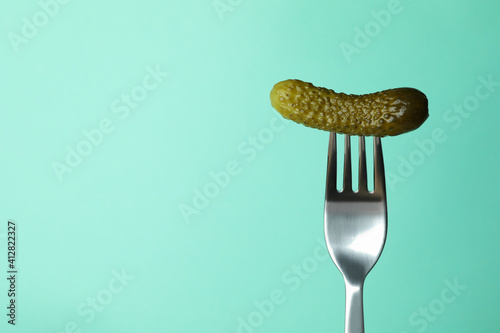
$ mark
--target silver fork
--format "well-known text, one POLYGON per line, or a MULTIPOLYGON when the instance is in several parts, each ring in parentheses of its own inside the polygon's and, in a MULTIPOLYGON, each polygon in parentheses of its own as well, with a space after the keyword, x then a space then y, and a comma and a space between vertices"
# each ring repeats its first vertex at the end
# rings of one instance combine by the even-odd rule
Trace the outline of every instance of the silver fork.
POLYGON ((363 288, 364 280, 379 258, 385 243, 387 231, 387 209, 384 168, 381 141, 378 137, 374 137, 374 191, 369 191, 367 187, 367 174, 365 144, 365 137, 359 137, 359 189, 355 192, 352 187, 350 136, 345 135, 343 189, 339 192, 336 187, 337 169, 336 133, 330 133, 325 204, 325 238, 330 255, 344 277, 346 298, 345 327, 345 333, 364 333, 363 304, 363 288))

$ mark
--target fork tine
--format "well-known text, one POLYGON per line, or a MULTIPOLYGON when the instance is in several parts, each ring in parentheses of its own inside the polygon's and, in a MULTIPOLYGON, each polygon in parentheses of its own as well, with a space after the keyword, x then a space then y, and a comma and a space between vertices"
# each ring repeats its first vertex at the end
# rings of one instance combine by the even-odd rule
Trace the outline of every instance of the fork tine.
POLYGON ((336 184, 337 174, 337 161, 336 154, 337 156, 336 147, 336 133, 332 132, 331 131, 329 139, 328 158, 327 170, 326 193, 326 200, 333 197, 334 195, 338 193, 336 184))
POLYGON ((383 158, 381 141, 380 137, 374 137, 374 193, 385 193, 385 180, 384 165, 383 158))
POLYGON ((359 140, 359 170, 358 191, 362 192, 366 192, 368 190, 367 187, 367 171, 366 158, 365 141, 365 137, 360 135, 359 140))
POLYGON ((350 135, 345 135, 344 138, 345 142, 344 155, 344 170, 343 187, 343 191, 352 191, 352 181, 351 160, 350 138, 350 135))

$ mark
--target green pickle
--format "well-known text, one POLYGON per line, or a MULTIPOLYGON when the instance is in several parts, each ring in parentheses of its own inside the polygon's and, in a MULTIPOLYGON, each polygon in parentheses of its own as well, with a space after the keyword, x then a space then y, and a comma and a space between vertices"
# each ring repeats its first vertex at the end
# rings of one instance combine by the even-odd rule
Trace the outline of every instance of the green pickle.
POLYGON ((276 84, 273 88, 270 95, 272 105, 283 117, 304 125, 322 130, 344 134, 363 136, 375 136, 379 137, 399 135, 416 129, 421 126, 428 116, 428 100, 422 92, 413 88, 397 88, 364 95, 350 95, 336 92, 327 88, 317 87, 310 83, 297 80, 286 80, 276 84))

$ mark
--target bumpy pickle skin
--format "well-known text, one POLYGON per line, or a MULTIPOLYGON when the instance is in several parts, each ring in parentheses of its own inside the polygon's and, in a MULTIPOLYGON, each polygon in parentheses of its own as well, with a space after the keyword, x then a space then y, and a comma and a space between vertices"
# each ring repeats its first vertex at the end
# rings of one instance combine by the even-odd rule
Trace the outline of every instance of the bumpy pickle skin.
POLYGON ((350 95, 336 92, 332 90, 315 86, 310 83, 297 80, 287 80, 277 83, 272 90, 270 96, 272 105, 283 117, 304 125, 322 130, 344 134, 363 136, 375 136, 379 137, 399 135, 416 129, 428 118, 428 101, 425 95, 417 89, 411 88, 403 88, 391 89, 364 95, 350 95))

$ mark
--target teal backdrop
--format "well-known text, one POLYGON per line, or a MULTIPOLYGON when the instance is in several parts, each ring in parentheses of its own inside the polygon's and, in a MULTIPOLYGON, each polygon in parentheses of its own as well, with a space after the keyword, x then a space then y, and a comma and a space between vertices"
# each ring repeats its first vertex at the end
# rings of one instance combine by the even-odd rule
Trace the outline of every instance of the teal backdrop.
POLYGON ((1 2, 0 149, 2 158, 0 180, 1 332, 36 333, 115 332, 208 332, 233 333, 300 332, 344 332, 344 280, 324 250, 323 215, 328 133, 283 120, 270 104, 269 93, 275 83, 293 77, 342 92, 361 94, 403 86, 418 88, 428 96, 430 117, 417 131, 383 139, 388 193, 389 229, 385 250, 365 283, 365 323, 367 332, 419 333, 497 331, 500 269, 496 267, 500 232, 498 205, 500 141, 496 139, 500 120, 499 3, 492 1, 425 1, 421 0, 329 1, 242 0, 134 1, 21 0, 1 2), (8 273, 8 221, 16 224, 14 273, 8 273), (16 326, 9 323, 13 300, 16 326), (16 298, 8 295, 13 286, 16 298))

